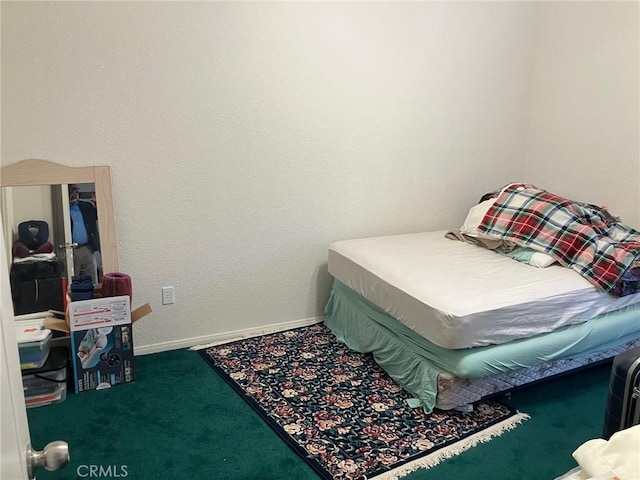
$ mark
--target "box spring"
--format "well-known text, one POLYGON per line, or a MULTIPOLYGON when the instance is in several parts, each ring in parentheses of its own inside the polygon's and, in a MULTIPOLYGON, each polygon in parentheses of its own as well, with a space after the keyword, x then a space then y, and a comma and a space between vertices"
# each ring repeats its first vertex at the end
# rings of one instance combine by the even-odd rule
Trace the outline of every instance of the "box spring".
MULTIPOLYGON (((615 348, 606 349, 581 357, 549 361, 536 366, 475 379, 463 379, 446 372, 439 374, 438 379, 438 391, 436 401, 436 408, 446 410, 477 401, 481 399, 503 393, 521 386, 546 379, 606 361, 616 356, 635 348, 636 355, 640 354, 640 339, 637 339, 615 348)), ((638 378, 636 377, 636 387, 638 378)))

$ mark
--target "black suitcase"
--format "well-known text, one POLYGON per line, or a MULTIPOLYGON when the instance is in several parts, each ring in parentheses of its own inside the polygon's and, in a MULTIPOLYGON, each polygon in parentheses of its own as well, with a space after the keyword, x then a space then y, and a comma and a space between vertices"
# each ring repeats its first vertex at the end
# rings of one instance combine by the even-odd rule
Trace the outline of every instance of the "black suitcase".
POLYGON ((640 347, 636 347, 618 355, 614 358, 611 372, 602 437, 607 440, 616 432, 640 423, 640 347))

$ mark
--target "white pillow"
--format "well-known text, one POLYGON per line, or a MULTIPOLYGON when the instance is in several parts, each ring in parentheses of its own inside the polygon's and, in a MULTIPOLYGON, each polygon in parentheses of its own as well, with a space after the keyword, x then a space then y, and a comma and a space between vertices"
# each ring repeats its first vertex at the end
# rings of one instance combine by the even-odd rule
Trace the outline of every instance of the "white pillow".
MULTIPOLYGON (((515 185, 511 183, 506 185, 505 185, 495 197, 484 201, 477 204, 470 209, 464 223, 460 229, 461 233, 474 237, 481 238, 489 238, 481 232, 478 231, 478 227, 486 214, 504 191, 512 185, 515 185)), ((518 190, 523 190, 525 187, 519 187, 518 190)))
POLYGON ((528 263, 533 266, 540 268, 545 268, 553 264, 556 260, 552 257, 545 253, 541 252, 535 252, 530 259, 528 263))
POLYGON ((483 238, 488 238, 483 233, 478 231, 478 227, 486 214, 496 201, 496 197, 491 199, 486 200, 474 206, 470 209, 464 222, 460 229, 461 233, 474 237, 483 238))

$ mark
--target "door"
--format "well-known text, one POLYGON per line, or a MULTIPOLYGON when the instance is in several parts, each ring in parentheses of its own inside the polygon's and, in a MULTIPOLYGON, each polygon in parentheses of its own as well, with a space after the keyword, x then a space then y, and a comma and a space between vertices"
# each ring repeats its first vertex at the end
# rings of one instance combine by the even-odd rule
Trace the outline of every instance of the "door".
POLYGON ((73 250, 71 227, 70 222, 66 219, 70 219, 69 195, 68 184, 52 185, 52 209, 54 221, 52 227, 56 256, 65 263, 65 275, 70 283, 74 273, 73 250))
POLYGON ((8 271, 4 246, 4 235, 0 235, 0 251, 4 253, 0 257, 0 335, 1 343, 0 358, 1 426, 1 444, 0 479, 28 479, 26 460, 26 453, 30 440, 20 370, 18 351, 15 336, 15 328, 13 324, 13 309, 8 282, 8 271))
MULTIPOLYGON (((0 257, 0 416, 1 423, 0 434, 1 447, 0 452, 0 479, 24 480, 34 478, 36 468, 42 466, 50 470, 61 468, 68 463, 68 448, 65 442, 52 442, 41 452, 32 451, 31 447, 17 343, 15 336, 14 316, 9 285, 9 274, 5 255, 3 253, 0 257)), ((4 252, 4 236, 0 217, 0 252, 4 252)))

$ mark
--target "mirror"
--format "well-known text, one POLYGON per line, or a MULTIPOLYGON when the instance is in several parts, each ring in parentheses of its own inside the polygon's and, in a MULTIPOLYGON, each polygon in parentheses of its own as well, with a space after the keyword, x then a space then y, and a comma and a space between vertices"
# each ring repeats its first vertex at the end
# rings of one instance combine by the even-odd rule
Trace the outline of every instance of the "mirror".
MULTIPOLYGON (((72 274, 90 275, 93 283, 99 283, 102 272, 119 272, 115 232, 110 173, 109 166, 70 167, 44 160, 30 159, 2 167, 0 174, 0 186, 2 190, 2 216, 4 225, 6 253, 10 269, 14 268, 14 252, 31 256, 35 253, 47 262, 33 262, 39 269, 46 268, 47 282, 41 281, 36 284, 35 290, 41 304, 47 306, 47 293, 58 298, 61 277, 70 284, 72 274), (87 227, 74 230, 73 225, 78 225, 77 216, 79 209, 85 218, 93 216, 94 222, 83 221, 87 227), (74 241, 78 231, 85 234, 79 241, 74 241), (21 241, 26 238, 26 244, 21 241)), ((52 307, 33 310, 32 305, 17 305, 14 295, 14 307, 16 315, 27 313, 24 308, 36 311, 58 308, 52 307)), ((25 266, 20 264, 20 269, 24 270, 25 266)), ((24 295, 35 295, 23 292, 24 295)))

